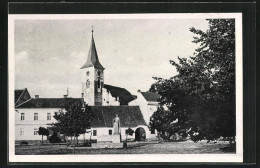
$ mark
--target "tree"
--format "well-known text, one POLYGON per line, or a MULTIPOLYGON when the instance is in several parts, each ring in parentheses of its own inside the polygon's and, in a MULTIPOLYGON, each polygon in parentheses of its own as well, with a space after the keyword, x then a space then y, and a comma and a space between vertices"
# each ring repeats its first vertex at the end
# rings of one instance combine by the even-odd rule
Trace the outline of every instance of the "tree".
POLYGON ((92 111, 89 106, 82 107, 84 106, 80 103, 76 102, 70 102, 66 108, 65 106, 65 112, 62 111, 58 113, 55 113, 54 117, 57 121, 58 122, 54 124, 58 129, 59 131, 67 136, 73 136, 74 138, 73 149, 73 153, 75 153, 75 138, 82 134, 86 132, 86 129, 90 129, 91 125, 91 121, 93 117, 93 115, 92 111))
MULTIPOLYGON (((159 78, 154 78, 158 81, 151 86, 151 90, 163 95, 162 105, 169 101, 170 113, 174 113, 174 109, 177 108, 178 114, 185 110, 186 114, 185 114, 188 119, 187 129, 190 127, 199 127, 199 131, 197 135, 200 139, 205 138, 209 140, 215 139, 221 136, 232 138, 234 139, 235 135, 235 19, 208 19, 209 29, 205 32, 192 28, 189 30, 195 34, 193 42, 201 45, 196 49, 193 56, 189 58, 178 58, 179 64, 174 61, 170 61, 171 64, 176 67, 178 73, 179 74, 167 80, 159 78), (182 93, 180 98, 173 99, 171 95, 174 94, 178 95, 182 93)), ((199 139, 194 137, 196 141, 199 139)))
POLYGON ((189 121, 187 117, 189 109, 189 108, 190 107, 185 105, 189 102, 189 97, 185 95, 185 90, 180 89, 180 80, 171 78, 171 79, 154 78, 158 81, 152 85, 150 91, 159 93, 161 95, 161 99, 159 105, 159 106, 156 112, 154 112, 150 119, 150 123, 149 124, 151 129, 156 129, 160 138, 170 140, 171 136, 177 133, 181 130, 186 128, 189 121))
POLYGON ((43 136, 48 136, 49 134, 49 133, 48 129, 47 129, 43 127, 39 127, 39 133, 38 131, 39 135, 42 135, 42 142, 41 142, 43 145, 43 136))

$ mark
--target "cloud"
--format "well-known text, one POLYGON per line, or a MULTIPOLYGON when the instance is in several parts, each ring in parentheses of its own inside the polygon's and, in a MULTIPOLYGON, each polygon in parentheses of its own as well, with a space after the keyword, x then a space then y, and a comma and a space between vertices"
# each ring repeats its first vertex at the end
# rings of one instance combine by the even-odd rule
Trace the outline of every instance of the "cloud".
POLYGON ((51 57, 50 56, 49 61, 58 61, 59 60, 58 57, 51 57))
POLYGON ((80 52, 75 51, 71 52, 70 56, 73 58, 79 58, 80 57, 81 58, 86 56, 86 52, 80 52))
POLYGON ((129 63, 133 63, 134 59, 133 57, 129 57, 125 60, 129 63))
POLYGON ((15 50, 18 51, 15 56, 15 82, 16 88, 22 88, 27 87, 32 95, 38 94, 42 97, 59 97, 66 93, 66 88, 69 87, 71 96, 76 97, 80 96, 81 90, 81 71, 80 67, 84 64, 87 58, 91 34, 90 30, 85 30, 95 23, 95 41, 100 62, 105 68, 105 83, 125 88, 131 92, 135 93, 139 89, 146 91, 154 81, 152 77, 156 76, 166 78, 176 75, 176 70, 169 62, 169 60, 176 60, 178 56, 183 57, 187 57, 191 55, 196 47, 192 42, 194 33, 189 32, 189 28, 194 25, 199 29, 207 26, 207 22, 203 20, 184 20, 180 19, 176 20, 140 20, 84 20, 78 21, 67 20, 61 21, 27 21, 17 22, 15 30, 16 31, 15 50))
POLYGON ((21 51, 15 54, 15 59, 17 62, 22 61, 28 60, 29 56, 28 52, 26 51, 21 51))

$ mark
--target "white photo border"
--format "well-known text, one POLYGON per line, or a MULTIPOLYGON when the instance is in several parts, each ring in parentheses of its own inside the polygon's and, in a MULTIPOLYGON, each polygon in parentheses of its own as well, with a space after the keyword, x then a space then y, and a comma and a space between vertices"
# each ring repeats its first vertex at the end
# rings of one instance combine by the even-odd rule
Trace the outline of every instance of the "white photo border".
POLYGON ((243 162, 243 59, 242 52, 243 54, 242 37, 242 13, 187 13, 183 14, 177 13, 171 13, 165 14, 161 13, 159 14, 72 14, 74 15, 66 14, 46 14, 42 15, 36 14, 22 14, 16 15, 12 14, 8 15, 8 87, 9 97, 8 120, 8 155, 10 163, 15 162, 63 162, 61 163, 70 162, 99 162, 97 163, 106 162, 226 162, 243 162), (28 20, 70 20, 76 19, 80 20, 95 19, 219 19, 221 18, 234 18, 235 22, 236 46, 235 44, 236 56, 236 154, 135 154, 99 155, 50 155, 31 155, 15 155, 15 114, 14 103, 15 77, 14 28, 14 21, 23 19, 28 20))

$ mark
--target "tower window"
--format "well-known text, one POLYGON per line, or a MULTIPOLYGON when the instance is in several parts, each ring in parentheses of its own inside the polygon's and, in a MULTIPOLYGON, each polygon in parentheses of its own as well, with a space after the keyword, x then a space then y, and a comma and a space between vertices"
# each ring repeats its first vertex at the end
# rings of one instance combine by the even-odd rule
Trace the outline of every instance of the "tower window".
POLYGON ((86 88, 89 88, 90 86, 90 81, 88 79, 86 82, 86 88))
POLYGON ((112 135, 112 130, 109 130, 109 135, 112 135))
POLYGON ((100 88, 100 79, 98 79, 98 86, 96 87, 100 88))
POLYGON ((100 77, 101 75, 101 73, 98 69, 97 74, 97 76, 100 77))

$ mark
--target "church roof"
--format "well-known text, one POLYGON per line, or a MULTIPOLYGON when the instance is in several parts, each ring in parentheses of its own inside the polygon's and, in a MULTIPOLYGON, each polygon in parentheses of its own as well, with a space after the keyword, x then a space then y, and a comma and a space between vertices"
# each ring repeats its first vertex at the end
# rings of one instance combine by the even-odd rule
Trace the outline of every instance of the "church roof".
POLYGON ((104 88, 108 90, 112 96, 113 97, 119 97, 120 106, 121 105, 128 105, 129 102, 135 99, 133 95, 128 91, 124 88, 122 88, 110 85, 104 84, 104 88))
POLYGON ((136 127, 139 125, 146 125, 145 120, 144 122, 143 116, 139 107, 140 106, 88 106, 91 108, 94 115, 94 117, 91 123, 91 127, 113 127, 113 123, 112 125, 113 120, 116 116, 117 114, 120 119, 120 123, 121 127, 136 127))
POLYGON ((146 100, 149 101, 158 102, 160 99, 160 95, 158 93, 150 92, 141 92, 141 93, 146 100))
POLYGON ((82 103, 83 101, 83 99, 81 98, 32 98, 27 101, 15 107, 18 108, 65 108, 71 102, 75 102, 82 103))
POLYGON ((91 43, 89 51, 87 60, 83 66, 80 68, 82 69, 90 67, 93 67, 101 69, 105 69, 101 64, 99 61, 98 56, 96 49, 96 48, 93 35, 93 30, 92 32, 92 36, 91 43))

